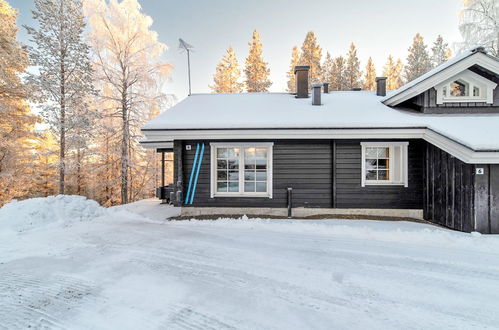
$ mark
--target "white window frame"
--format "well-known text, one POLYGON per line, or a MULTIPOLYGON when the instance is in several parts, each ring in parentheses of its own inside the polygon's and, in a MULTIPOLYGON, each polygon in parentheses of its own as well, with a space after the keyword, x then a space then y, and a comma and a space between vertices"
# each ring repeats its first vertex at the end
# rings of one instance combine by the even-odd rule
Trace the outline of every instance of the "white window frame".
POLYGON ((409 142, 361 142, 361 187, 376 185, 403 185, 404 187, 408 187, 408 148, 409 142), (372 147, 389 148, 389 158, 390 162, 389 173, 389 180, 366 180, 366 166, 365 162, 366 158, 366 147, 372 147), (395 164, 394 156, 395 157, 394 149, 398 146, 401 147, 402 154, 399 163, 395 164), (394 166, 399 166, 401 173, 401 181, 395 181, 393 177, 394 170, 394 166))
POLYGON ((210 143, 211 158, 210 167, 210 198, 221 197, 259 197, 272 198, 273 186, 272 184, 273 180, 273 142, 262 142, 232 143, 219 142, 215 143, 210 143), (267 192, 244 192, 244 149, 249 147, 261 148, 263 147, 267 148, 267 192), (217 192, 217 148, 240 148, 241 151, 239 155, 239 192, 217 192))
POLYGON ((437 93, 436 104, 463 102, 484 102, 489 104, 493 104, 493 91, 497 85, 496 83, 476 73, 469 70, 466 70, 458 74, 435 86, 437 93), (457 80, 465 81, 469 87, 469 96, 454 96, 450 95, 450 85, 457 80), (473 96, 474 87, 479 88, 479 96, 473 96), (447 88, 447 95, 443 96, 443 89, 447 88))

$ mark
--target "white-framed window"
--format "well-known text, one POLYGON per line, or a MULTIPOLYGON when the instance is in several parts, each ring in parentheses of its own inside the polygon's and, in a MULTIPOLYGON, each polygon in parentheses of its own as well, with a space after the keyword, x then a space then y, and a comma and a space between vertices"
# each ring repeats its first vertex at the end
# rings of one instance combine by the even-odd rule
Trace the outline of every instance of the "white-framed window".
POLYGON ((272 198, 272 155, 273 143, 211 143, 211 184, 210 193, 211 197, 263 197, 272 198))
POLYGON ((362 153, 361 162, 362 173, 361 182, 362 187, 369 185, 401 185, 408 186, 408 142, 361 142, 362 153))
POLYGON ((437 98, 436 103, 441 104, 451 102, 483 102, 491 104, 493 103, 493 91, 497 85, 496 83, 485 78, 476 73, 469 70, 466 70, 454 76, 442 83, 435 86, 437 93, 437 98))

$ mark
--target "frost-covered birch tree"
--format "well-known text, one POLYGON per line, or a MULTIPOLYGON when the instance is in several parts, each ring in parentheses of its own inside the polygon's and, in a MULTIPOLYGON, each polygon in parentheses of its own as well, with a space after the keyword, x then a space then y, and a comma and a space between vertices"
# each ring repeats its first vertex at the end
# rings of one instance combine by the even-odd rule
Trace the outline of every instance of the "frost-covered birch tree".
POLYGON ((229 47, 224 55, 217 65, 215 73, 213 77, 214 81, 213 85, 209 86, 214 93, 238 93, 242 92, 243 87, 243 83, 240 82, 241 71, 240 71, 238 62, 236 54, 233 48, 229 47))
POLYGON ((459 14, 460 18, 459 28, 463 41, 457 45, 461 51, 477 46, 483 46, 491 54, 497 57, 499 56, 499 0, 463 0, 463 7, 459 14))
POLYGON ((287 92, 291 93, 295 93, 296 91, 296 79, 294 71, 294 68, 298 65, 299 65, 300 56, 300 52, 298 46, 294 46, 292 50, 291 61, 290 60, 289 70, 287 73, 287 79, 288 77, 287 86, 287 92))
MULTIPOLYGON (((142 13, 140 5, 137 0, 125 0, 120 2, 116 0, 85 0, 84 8, 89 20, 90 32, 89 38, 94 51, 94 65, 100 93, 100 109, 102 116, 101 127, 105 127, 101 142, 107 154, 101 154, 104 163, 109 162, 109 168, 117 164, 119 175, 116 181, 112 173, 107 173, 111 176, 105 179, 106 190, 113 190, 118 183, 121 203, 128 203, 138 195, 133 193, 136 182, 148 181, 142 177, 150 173, 150 168, 146 166, 154 155, 145 151, 139 146, 140 128, 144 121, 150 118, 151 108, 167 101, 167 97, 161 90, 162 84, 172 69, 172 65, 161 59, 168 46, 158 40, 157 32, 151 30, 152 18, 142 13), (114 152, 119 154, 116 160, 114 152)), ((114 195, 110 194, 108 200, 101 201, 105 204, 114 203, 114 195)))
POLYGON ((74 133, 74 129, 83 123, 86 105, 86 97, 92 93, 92 70, 90 60, 90 49, 83 39, 83 34, 85 26, 81 0, 35 0, 35 9, 32 16, 38 23, 37 27, 25 27, 35 47, 29 47, 30 57, 38 72, 31 75, 30 80, 37 88, 37 99, 41 102, 42 114, 45 119, 55 134, 59 147, 59 193, 64 195, 67 167, 68 135, 74 133))
POLYGON ((270 71, 268 67, 268 63, 264 61, 262 54, 263 48, 260 38, 260 34, 255 29, 252 35, 252 39, 249 45, 249 53, 246 59, 244 72, 246 78, 245 82, 246 92, 267 92, 272 83, 269 79, 270 71))
POLYGON ((26 100, 28 89, 20 77, 25 72, 28 65, 28 56, 17 40, 18 27, 16 23, 17 13, 5 0, 0 0, 0 206, 14 198, 23 197, 29 190, 31 182, 29 178, 32 160, 31 141, 34 137, 33 130, 36 119, 31 113, 30 108, 26 100))

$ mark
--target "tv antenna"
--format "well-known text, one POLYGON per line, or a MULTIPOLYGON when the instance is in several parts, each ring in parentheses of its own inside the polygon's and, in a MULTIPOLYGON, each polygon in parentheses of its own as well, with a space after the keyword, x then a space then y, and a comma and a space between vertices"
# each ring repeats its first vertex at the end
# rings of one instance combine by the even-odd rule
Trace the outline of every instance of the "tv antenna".
POLYGON ((185 51, 187 52, 188 70, 188 76, 189 90, 189 94, 187 95, 191 95, 191 83, 190 64, 190 52, 193 48, 193 46, 184 41, 182 38, 179 38, 179 48, 181 51, 185 51))

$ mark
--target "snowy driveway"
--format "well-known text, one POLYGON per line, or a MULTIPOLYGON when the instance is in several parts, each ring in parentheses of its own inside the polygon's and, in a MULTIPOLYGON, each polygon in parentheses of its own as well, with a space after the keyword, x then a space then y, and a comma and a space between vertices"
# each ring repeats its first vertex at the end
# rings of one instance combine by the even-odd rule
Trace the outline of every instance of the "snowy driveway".
POLYGON ((371 329, 476 329, 499 328, 499 237, 462 234, 416 223, 339 220, 331 221, 237 220, 160 222, 158 208, 139 203, 127 209, 150 216, 149 220, 139 215, 117 209, 93 221, 51 226, 18 233, 0 232, 0 329, 37 328, 60 329, 371 329))

